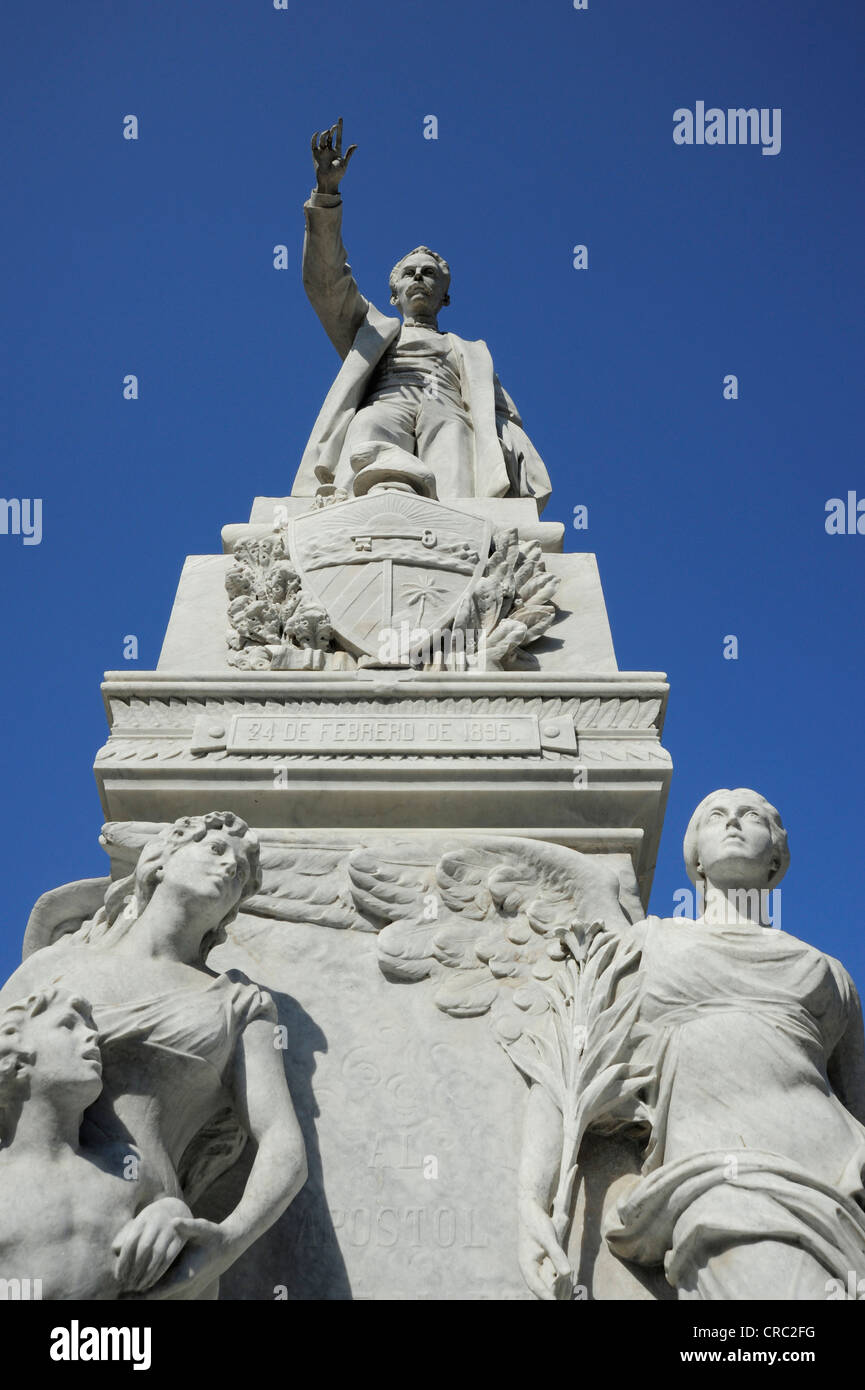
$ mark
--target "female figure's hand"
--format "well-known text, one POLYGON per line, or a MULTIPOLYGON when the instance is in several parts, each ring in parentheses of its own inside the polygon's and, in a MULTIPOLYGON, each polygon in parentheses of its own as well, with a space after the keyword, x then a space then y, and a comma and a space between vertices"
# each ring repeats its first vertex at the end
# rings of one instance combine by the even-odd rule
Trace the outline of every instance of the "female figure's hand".
POLYGON ((118 1283, 125 1293, 133 1295, 144 1292, 159 1280, 181 1251, 186 1239, 181 1230, 181 1224, 190 1219, 192 1214, 186 1204, 178 1198, 165 1197, 152 1202, 125 1224, 111 1245, 116 1258, 115 1272, 118 1283))
POLYGON ((182 1253, 166 1274, 143 1295, 147 1300, 185 1299, 196 1299, 225 1272, 233 1262, 237 1253, 234 1244, 220 1224, 189 1216, 175 1220, 175 1230, 183 1245, 182 1253))

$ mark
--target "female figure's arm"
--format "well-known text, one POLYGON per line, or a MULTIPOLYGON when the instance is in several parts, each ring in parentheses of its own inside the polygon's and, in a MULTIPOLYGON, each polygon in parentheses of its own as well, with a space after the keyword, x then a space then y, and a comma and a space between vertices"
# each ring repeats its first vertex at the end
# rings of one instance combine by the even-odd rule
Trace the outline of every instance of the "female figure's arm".
POLYGON ((226 1270, 280 1217, 308 1178, 304 1143, 286 1082, 281 1052, 274 1047, 273 1023, 262 1017, 249 1022, 239 1037, 230 1082, 237 1116, 258 1148, 241 1200, 220 1224, 198 1219, 176 1221, 176 1230, 188 1243, 173 1267, 150 1292, 149 1298, 195 1298, 226 1270))
POLYGON ((274 1046, 274 1025, 262 1017, 250 1023, 242 1033, 235 1057, 233 1086, 235 1107, 240 1121, 257 1146, 257 1153, 241 1201, 221 1225, 234 1249, 233 1261, 281 1215, 306 1182, 308 1173, 305 1146, 286 1081, 282 1052, 274 1046))

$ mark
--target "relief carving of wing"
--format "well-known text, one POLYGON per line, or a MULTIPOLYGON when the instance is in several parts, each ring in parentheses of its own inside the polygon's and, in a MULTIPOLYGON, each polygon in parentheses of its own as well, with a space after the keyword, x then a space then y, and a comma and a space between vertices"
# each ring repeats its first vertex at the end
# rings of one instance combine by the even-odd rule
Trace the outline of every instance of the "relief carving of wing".
POLYGON ((304 923, 342 930, 348 929, 371 931, 376 930, 354 903, 346 863, 347 846, 298 841, 289 845, 269 842, 262 837, 261 847, 262 887, 260 892, 242 903, 242 912, 288 922, 304 923))
POLYGON ((413 981, 431 977, 436 981, 435 1003, 444 1012, 457 1016, 506 1011, 543 1012, 549 1006, 540 988, 566 956, 560 939, 576 918, 589 922, 607 913, 618 918, 643 916, 632 871, 629 876, 602 856, 590 856, 544 842, 497 837, 444 847, 434 867, 426 868, 417 852, 407 847, 358 849, 350 856, 348 867, 355 902, 370 918, 383 924, 379 933, 379 964, 384 973, 393 980, 413 981))
POLYGON ((25 932, 22 953, 23 960, 37 950, 50 945, 62 937, 74 933, 102 907, 106 890, 110 884, 110 877, 99 877, 80 880, 60 886, 41 895, 31 911, 25 932))

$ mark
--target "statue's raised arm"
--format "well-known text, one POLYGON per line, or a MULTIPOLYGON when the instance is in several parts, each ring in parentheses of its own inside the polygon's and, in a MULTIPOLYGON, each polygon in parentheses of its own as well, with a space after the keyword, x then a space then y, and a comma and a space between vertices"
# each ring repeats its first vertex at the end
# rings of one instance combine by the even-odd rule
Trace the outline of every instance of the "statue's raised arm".
POLYGON ((356 146, 342 154, 342 118, 337 124, 322 133, 312 135, 311 148, 317 184, 305 206, 306 228, 303 251, 302 273, 305 290, 326 332, 342 358, 346 358, 369 307, 352 276, 341 234, 342 208, 339 186, 356 146))
POLYGON ((399 482, 400 486, 440 500, 479 497, 535 497, 541 508, 551 492, 547 470, 523 428, 519 412, 497 378, 489 351, 483 340, 466 340, 439 327, 439 313, 450 304, 450 268, 443 256, 421 244, 395 263, 389 277, 391 313, 383 313, 363 296, 353 276, 342 238, 341 182, 357 145, 344 150, 342 118, 335 125, 312 136, 311 149, 317 183, 305 205, 306 231, 303 253, 303 284, 314 309, 344 363, 319 413, 294 483, 293 493, 312 496, 322 488, 343 497, 361 496, 385 476, 399 482))

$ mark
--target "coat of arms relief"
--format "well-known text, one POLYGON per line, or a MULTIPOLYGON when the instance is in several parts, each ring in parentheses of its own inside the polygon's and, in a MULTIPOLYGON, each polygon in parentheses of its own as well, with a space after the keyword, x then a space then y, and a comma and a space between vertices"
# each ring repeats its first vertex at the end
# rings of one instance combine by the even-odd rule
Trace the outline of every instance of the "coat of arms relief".
POLYGON ((225 584, 229 597, 229 664, 240 669, 347 670, 362 666, 454 671, 526 668, 536 664, 527 648, 545 633, 557 614, 553 599, 559 580, 546 570, 539 542, 521 539, 516 529, 494 529, 488 521, 436 500, 389 488, 346 501, 319 498, 312 510, 262 537, 238 544, 225 584))

